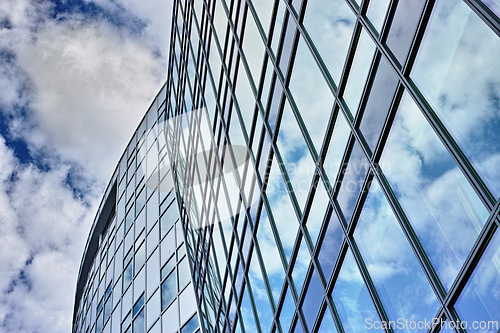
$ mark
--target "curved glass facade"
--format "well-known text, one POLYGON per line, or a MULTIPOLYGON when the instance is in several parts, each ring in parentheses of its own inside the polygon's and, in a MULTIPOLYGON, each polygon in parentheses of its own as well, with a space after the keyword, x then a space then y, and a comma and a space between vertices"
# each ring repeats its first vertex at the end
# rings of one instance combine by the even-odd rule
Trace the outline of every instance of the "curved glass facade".
POLYGON ((81 267, 76 297, 73 332, 142 333, 148 332, 191 333, 199 331, 197 309, 186 250, 172 178, 166 154, 163 126, 165 103, 164 87, 153 102, 124 153, 108 187, 89 237, 81 267))
POLYGON ((116 296, 122 304, 117 328, 137 325, 153 333, 181 327, 192 317, 203 332, 467 332, 496 333, 500 328, 500 169, 500 62, 500 22, 497 1, 461 0, 307 0, 174 0, 169 68, 166 84, 134 136, 110 184, 92 233, 100 235, 95 242, 90 236, 80 275, 75 315, 75 332, 97 332, 116 311, 115 291, 129 297, 116 296), (156 266, 150 292, 148 262, 152 257, 156 266), (115 261, 114 274, 103 273, 111 259, 115 261), (156 304, 152 319, 148 315, 149 304, 156 304), (183 302, 191 302, 191 310, 183 312, 183 302), (85 261, 94 247, 96 259, 85 261), (115 255, 105 250, 110 243, 114 247, 115 255), (113 216, 106 229, 105 217, 113 216), (175 325, 164 324, 175 318, 175 325))

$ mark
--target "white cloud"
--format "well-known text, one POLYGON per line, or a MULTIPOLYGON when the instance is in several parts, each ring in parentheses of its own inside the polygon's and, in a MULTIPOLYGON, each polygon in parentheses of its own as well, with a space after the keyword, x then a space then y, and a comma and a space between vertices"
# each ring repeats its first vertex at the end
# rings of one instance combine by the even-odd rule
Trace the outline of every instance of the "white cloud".
MULTIPOLYGON (((90 172, 106 179, 110 174, 129 138, 161 84, 163 79, 163 71, 152 51, 136 40, 128 39, 113 27, 105 22, 88 24, 74 21, 71 25, 50 24, 38 34, 35 42, 24 45, 18 48, 19 63, 32 80, 35 91, 32 104, 36 136, 25 137, 37 150, 49 145, 64 157, 87 167, 90 172)), ((26 132, 25 125, 19 129, 26 132)), ((24 136, 24 132, 17 135, 24 136)))
POLYGON ((86 202, 74 197, 72 189, 65 183, 69 167, 65 165, 47 172, 42 171, 31 165, 22 167, 2 138, 0 145, 1 176, 0 191, 0 260, 2 267, 0 274, 0 290, 2 297, 0 304, 0 328, 13 332, 67 332, 71 323, 75 284, 82 251, 98 200, 98 195, 89 195, 86 202))
POLYGON ((117 27, 106 20, 104 15, 89 17, 82 13, 58 14, 58 21, 51 18, 54 4, 7 0, 0 3, 0 112, 8 129, 7 138, 26 142, 31 156, 15 155, 4 139, 0 138, 0 309, 0 332, 70 332, 77 274, 86 239, 103 189, 131 135, 165 79, 170 20, 170 5, 155 1, 141 7, 131 3, 116 7, 111 13, 139 19, 145 26, 140 32, 126 26, 117 27), (69 181, 83 191, 75 193, 69 181))

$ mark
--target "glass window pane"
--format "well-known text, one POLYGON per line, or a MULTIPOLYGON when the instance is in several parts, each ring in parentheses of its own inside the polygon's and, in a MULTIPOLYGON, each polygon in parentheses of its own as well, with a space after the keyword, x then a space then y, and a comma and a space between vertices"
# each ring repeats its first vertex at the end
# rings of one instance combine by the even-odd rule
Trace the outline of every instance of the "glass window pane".
POLYGON ((412 40, 421 15, 422 10, 426 2, 419 0, 399 0, 396 11, 393 19, 390 28, 387 38, 386 43, 401 64, 405 62, 409 49, 412 40))
MULTIPOLYGON (((401 319, 415 321, 431 321, 438 310, 440 305, 419 263, 395 217, 377 181, 374 180, 365 202, 354 233, 354 237, 386 311, 390 320, 396 321, 401 319)), ((428 329, 419 329, 418 332, 426 332, 428 329)))
MULTIPOLYGON (((250 268, 248 273, 253 295, 258 318, 263 332, 270 332, 273 319, 273 315, 271 307, 271 301, 268 297, 267 290, 264 281, 262 272, 259 263, 256 251, 253 251, 250 263, 250 268)), ((273 257, 268 255, 269 259, 274 259, 273 262, 281 265, 280 261, 273 257)), ((262 243, 259 239, 259 245, 261 248, 261 252, 265 253, 266 248, 262 248, 262 243)), ((280 280, 284 278, 284 273, 276 280, 280 280)), ((273 278, 272 283, 275 281, 273 278)), ((267 268, 268 272, 269 268, 267 268)))
POLYGON ((149 298, 157 288, 160 283, 160 271, 159 267, 160 263, 159 252, 158 247, 147 261, 147 298, 149 298))
POLYGON ((482 327, 480 332, 496 332, 500 329, 499 325, 500 311, 500 231, 497 230, 491 240, 489 245, 478 264, 457 302, 455 307, 461 319, 470 324, 474 321, 480 322, 481 325, 496 324, 496 326, 482 327))
POLYGON ((158 219, 159 214, 158 203, 158 199, 156 193, 149 199, 149 200, 147 204, 147 227, 148 233, 154 225, 158 219))
POLYGON ((245 327, 248 332, 257 332, 255 317, 254 317, 252 304, 249 295, 248 287, 247 285, 243 292, 242 302, 240 307, 240 311, 242 316, 240 317, 243 322, 245 327))
MULTIPOLYGON (((274 239, 273 235, 267 215, 265 213, 264 207, 260 219, 257 232, 257 238, 258 242, 265 266, 264 268, 270 283, 271 291, 274 296, 275 303, 278 301, 282 286, 285 279, 285 273, 278 250, 278 247, 274 239)), ((251 261, 257 266, 257 257, 255 256, 251 261)))
POLYGON ((165 333, 172 333, 177 332, 177 330, 179 326, 179 315, 178 306, 177 302, 175 302, 163 313, 162 318, 162 332, 165 333))
MULTIPOLYGON (((282 1, 278 1, 278 6, 276 18, 274 25, 274 30, 272 38, 272 44, 271 44, 274 54, 277 55, 277 51, 283 26, 285 14, 285 6, 283 2, 282 1)), ((272 1, 266 0, 261 0, 268 2, 270 5, 272 1)))
POLYGON ((371 22, 378 32, 381 32, 383 24, 390 1, 391 0, 370 0, 370 2, 367 11, 367 16, 371 22))
POLYGON ((497 199, 500 194, 500 177, 498 177, 498 165, 500 161, 500 107, 498 101, 500 97, 500 63, 497 58, 500 53, 500 39, 463 1, 441 1, 437 2, 411 75, 439 118, 451 133, 486 184, 497 199))
POLYGON ((332 297, 345 332, 347 333, 372 332, 385 332, 380 329, 368 329, 366 326, 366 321, 376 322, 380 320, 355 261, 350 249, 348 249, 334 288, 332 293, 332 297))
POLYGON ((191 280, 191 276, 187 260, 185 257, 179 264, 178 266, 178 270, 179 290, 180 290, 191 280))
POLYGON ((161 296, 159 292, 156 292, 149 300, 147 304, 147 328, 149 329, 159 316, 161 312, 161 300, 160 296, 161 296))
POLYGON ((330 312, 328 308, 324 311, 323 317, 318 332, 327 333, 336 333, 338 332, 330 312))
POLYGON ((343 177, 340 189, 337 195, 337 200, 342 210, 346 223, 349 223, 350 220, 354 211, 357 200, 363 186, 364 180, 369 169, 369 164, 357 140, 352 148, 352 149, 348 164, 343 171, 343 177))
POLYGON ((133 274, 133 270, 132 261, 127 265, 123 274, 123 289, 125 290, 127 287, 132 281, 133 274))
POLYGON ((326 130, 333 103, 333 96, 309 49, 301 36, 298 45, 292 73, 290 81, 290 91, 301 115, 311 139, 317 152, 319 153, 326 130))
POLYGON ((292 322, 296 307, 290 290, 290 287, 288 286, 284 301, 283 302, 282 308, 280 312, 279 318, 282 329, 284 332, 288 332, 291 322, 292 322))
POLYGON ((299 250, 297 254, 296 260, 293 267, 292 276, 293 282, 295 286, 297 293, 300 293, 306 276, 310 260, 310 255, 304 237, 303 237, 300 243, 299 250))
POLYGON ((144 293, 135 304, 133 307, 133 316, 135 316, 137 314, 144 304, 144 293))
POLYGON ((162 264, 174 254, 176 249, 175 232, 175 228, 172 228, 171 230, 165 237, 161 242, 161 260, 162 264))
MULTIPOLYGON (((255 100, 253 92, 247 76, 241 65, 240 65, 240 70, 238 74, 235 91, 239 106, 241 115, 244 123, 245 129, 247 133, 251 128, 254 112, 255 104, 255 100)), ((235 112, 232 119, 231 129, 236 126, 241 127, 238 117, 235 112)), ((234 134, 231 138, 233 144, 235 143, 234 134)), ((238 130, 238 135, 240 132, 239 127, 238 130)), ((246 145, 245 143, 242 144, 246 145)))
MULTIPOLYGON (((287 261, 289 260, 297 234, 299 226, 291 200, 283 178, 280 171, 276 158, 274 158, 271 168, 268 184, 266 192, 272 212, 277 230, 284 250, 287 261)), ((271 230, 269 230, 269 236, 273 237, 271 230)))
POLYGON ((324 291, 322 285, 322 283, 316 270, 314 270, 312 274, 302 306, 302 311, 304 315, 305 320, 310 331, 312 331, 313 325, 317 316, 322 300, 324 296, 324 291))
POLYGON ((174 271, 173 273, 168 276, 161 286, 162 300, 162 310, 166 308, 172 301, 176 296, 177 294, 177 290, 176 275, 174 271))
POLYGON ((356 18, 352 11, 344 0, 332 0, 328 1, 316 0, 308 0, 304 21, 305 26, 328 69, 335 82, 339 82, 350 43, 356 20, 356 18))
POLYGON ((316 191, 313 197, 313 201, 306 220, 308 233, 311 239, 313 247, 315 246, 326 212, 327 208, 329 204, 329 197, 326 191, 322 180, 320 178, 315 186, 316 191))
POLYGON ((303 211, 312 181, 312 176, 315 170, 315 165, 305 141, 289 103, 287 101, 283 110, 282 118, 278 135, 277 144, 287 172, 291 184, 300 209, 303 211))
POLYGON ((145 243, 143 243, 136 252, 135 257, 135 262, 134 271, 136 275, 138 272, 144 264, 145 262, 145 243))
POLYGON ((398 81, 398 78, 386 59, 382 55, 377 70, 361 120, 360 127, 364 137, 372 151, 374 151, 379 138, 395 92, 398 81))
POLYGON ((290 58, 292 54, 292 49, 294 44, 294 40, 296 31, 296 25, 293 19, 289 16, 286 23, 285 31, 281 32, 281 30, 275 32, 280 32, 285 34, 284 38, 280 44, 281 49, 275 54, 279 54, 278 67, 284 75, 289 67, 290 58))
POLYGON ((391 129, 388 140, 380 160, 380 165, 405 212, 424 247, 445 288, 450 287, 476 239, 489 214, 457 166, 409 95, 405 94, 391 129))
MULTIPOLYGON (((255 85, 258 85, 259 83, 261 72, 265 51, 264 47, 264 43, 258 30, 255 22, 252 15, 247 15, 244 35, 242 43, 242 48, 249 66, 250 71, 255 85)), ((243 67, 240 66, 240 72, 243 71, 243 67)))
POLYGON ((179 297, 180 319, 182 323, 187 321, 193 314, 196 310, 196 301, 193 287, 190 285, 183 290, 179 297))
POLYGON ((331 184, 335 182, 342 160, 349 137, 350 129, 342 113, 340 111, 336 119, 335 124, 328 148, 327 154, 324 161, 323 166, 324 169, 327 174, 331 184))
POLYGON ((349 75, 343 97, 353 116, 356 114, 361 96, 370 67, 375 50, 375 46, 370 37, 363 28, 359 38, 351 69, 349 75))
POLYGON ((267 34, 268 33, 271 16, 273 9, 273 7, 274 1, 264 0, 253 0, 252 3, 256 11, 258 17, 265 33, 267 34))
POLYGON ((191 333, 195 331, 198 327, 198 319, 196 315, 190 319, 188 323, 187 322, 181 330, 181 333, 191 333))
POLYGON ((319 262, 323 271, 324 276, 327 281, 329 280, 331 275, 339 253, 343 238, 343 232, 339 221, 335 211, 331 211, 326 231, 319 250, 318 259, 319 262))

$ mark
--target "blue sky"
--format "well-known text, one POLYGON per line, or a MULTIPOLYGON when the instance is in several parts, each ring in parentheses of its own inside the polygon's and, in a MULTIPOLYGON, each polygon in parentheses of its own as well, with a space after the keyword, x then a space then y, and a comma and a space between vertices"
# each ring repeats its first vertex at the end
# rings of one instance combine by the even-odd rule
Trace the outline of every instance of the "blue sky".
POLYGON ((157 0, 138 1, 132 0, 75 0, 59 1, 1 0, 0 5, 0 332, 70 332, 74 293, 80 261, 89 230, 104 189, 128 140, 166 77, 171 8, 171 1, 157 0))

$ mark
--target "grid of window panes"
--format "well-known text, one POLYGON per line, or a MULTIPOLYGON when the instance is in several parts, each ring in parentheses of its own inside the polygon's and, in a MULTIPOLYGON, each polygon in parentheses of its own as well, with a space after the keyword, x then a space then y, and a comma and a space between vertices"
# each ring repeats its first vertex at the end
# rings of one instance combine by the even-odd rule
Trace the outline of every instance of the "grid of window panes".
MULTIPOLYGON (((500 185, 500 76, 499 1, 480 0, 176 0, 174 4, 167 92, 167 118, 176 119, 169 131, 174 155, 183 150, 186 156, 200 140, 198 118, 190 111, 206 107, 214 139, 204 149, 238 144, 249 148, 256 173, 254 178, 242 172, 236 181, 240 187, 239 200, 229 220, 219 221, 216 202, 230 201, 223 181, 202 188, 202 202, 196 202, 185 185, 175 189, 182 199, 181 220, 185 231, 203 329, 207 332, 440 332, 440 327, 413 326, 436 318, 450 324, 494 321, 500 319, 500 232, 498 228, 500 185), (192 220, 209 220, 206 227, 194 228, 192 220), (380 328, 381 321, 394 323, 390 328, 380 328), (201 208, 202 216, 196 215, 195 205, 201 208)), ((234 157, 230 152, 188 161, 176 169, 175 179, 195 179, 200 170, 234 157)), ((472 332, 478 329, 454 327, 449 331, 472 332)), ((496 332, 499 327, 488 327, 480 332, 496 332)))
MULTIPOLYGON (((178 208, 172 189, 169 168, 166 162, 165 137, 162 131, 165 105, 165 90, 164 87, 152 104, 127 147, 110 183, 116 187, 116 206, 113 210, 112 219, 99 237, 99 244, 91 267, 87 273, 85 287, 81 295, 77 295, 77 306, 73 328, 73 332, 91 333, 188 333, 199 332, 198 316, 184 242, 184 236, 180 228, 178 208)), ((92 232, 97 232, 101 218, 98 215, 92 232)))

